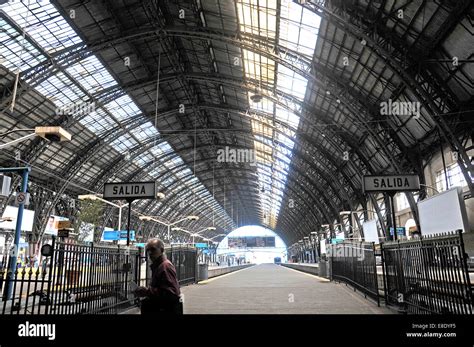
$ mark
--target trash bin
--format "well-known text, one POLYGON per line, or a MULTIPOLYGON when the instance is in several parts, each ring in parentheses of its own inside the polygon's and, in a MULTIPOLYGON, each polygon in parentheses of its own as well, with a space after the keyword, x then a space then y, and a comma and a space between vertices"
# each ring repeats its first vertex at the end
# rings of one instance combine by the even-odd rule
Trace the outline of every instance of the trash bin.
POLYGON ((327 261, 321 259, 319 263, 319 276, 327 278, 328 277, 327 266, 327 261))
POLYGON ((198 264, 198 281, 203 281, 208 279, 208 264, 204 263, 200 264, 198 264))

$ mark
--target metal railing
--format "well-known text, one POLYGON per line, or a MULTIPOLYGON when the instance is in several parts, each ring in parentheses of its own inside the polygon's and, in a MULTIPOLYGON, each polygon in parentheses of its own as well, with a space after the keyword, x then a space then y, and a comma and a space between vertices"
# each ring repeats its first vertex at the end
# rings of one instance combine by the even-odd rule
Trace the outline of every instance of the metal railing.
POLYGON ((1 314, 75 314, 94 313, 98 314, 117 313, 120 309, 133 305, 136 299, 130 289, 131 281, 138 282, 140 273, 139 268, 140 250, 135 248, 111 247, 58 242, 53 238, 52 246, 53 250, 52 256, 46 258, 49 262, 40 267, 21 267, 16 269, 14 273, 10 272, 6 268, 0 270, 0 288, 3 294, 0 309, 1 314))
MULTIPOLYGON (((151 271, 143 255, 142 249, 132 247, 128 249, 120 246, 112 247, 58 242, 53 238, 52 246, 53 250, 52 256, 46 258, 48 262, 39 267, 18 267, 13 273, 8 271, 8 266, 0 270, 0 289, 2 296, 0 303, 0 314, 114 314, 138 303, 138 299, 132 293, 132 282, 143 285, 149 284, 151 277, 151 271)), ((196 248, 179 246, 166 249, 167 255, 176 267, 178 280, 181 285, 194 283, 196 279, 196 248)))
MULTIPOLYGON (((175 267, 179 285, 188 285, 196 282, 197 266, 197 253, 196 248, 186 245, 180 245, 176 246, 172 245, 169 247, 165 248, 165 253, 170 261, 172 262, 175 267)), ((142 256, 141 259, 142 266, 140 278, 140 284, 144 286, 150 285, 151 279, 151 271, 147 257, 142 256)))
POLYGON ((392 242, 381 244, 382 251, 385 291, 385 299, 388 305, 395 305, 407 313, 424 314, 428 313, 451 314, 473 314, 473 295, 467 265, 467 256, 465 252, 461 231, 451 234, 439 235, 432 237, 422 237, 416 240, 392 242))
POLYGON ((362 292, 365 296, 369 296, 377 302, 380 307, 380 299, 378 285, 374 243, 358 242, 342 242, 328 246, 328 251, 331 264, 331 279, 347 283, 362 292))

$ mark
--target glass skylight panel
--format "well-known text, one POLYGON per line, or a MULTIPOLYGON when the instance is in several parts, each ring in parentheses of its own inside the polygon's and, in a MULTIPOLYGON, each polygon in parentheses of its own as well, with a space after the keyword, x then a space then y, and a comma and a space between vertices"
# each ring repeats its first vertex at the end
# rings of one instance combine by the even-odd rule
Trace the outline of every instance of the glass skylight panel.
POLYGON ((121 136, 117 139, 111 143, 112 147, 116 148, 118 151, 122 153, 127 151, 137 145, 137 143, 132 139, 130 135, 126 134, 121 136))
POLYGON ((254 141, 254 144, 255 148, 258 152, 262 152, 266 154, 271 154, 273 151, 272 147, 269 146, 262 143, 258 141, 254 141))
POLYGON ((278 139, 283 138, 288 138, 286 139, 294 138, 296 132, 288 128, 288 125, 284 125, 280 123, 276 123, 275 127, 278 131, 277 133, 277 137, 278 139))
POLYGON ((166 154, 171 152, 172 150, 172 149, 167 142, 162 142, 155 146, 150 150, 156 157, 161 157, 166 154))
POLYGON ((117 124, 106 114, 100 109, 96 112, 98 113, 94 112, 81 119, 80 122, 81 123, 97 135, 100 136, 102 133, 107 132, 114 128, 117 124), (98 115, 103 114, 100 116, 98 115))
POLYGON ((289 167, 290 166, 286 163, 280 160, 276 160, 274 164, 275 167, 280 170, 288 173, 289 167))
POLYGON ((149 171, 150 175, 155 178, 159 176, 162 172, 162 168, 160 167, 155 167, 153 170, 149 171))
POLYGON ((304 99, 307 87, 307 79, 286 67, 282 65, 278 65, 278 74, 277 87, 279 90, 297 98, 302 101, 304 99))
POLYGON ((291 162, 291 159, 281 151, 278 151, 277 154, 277 158, 283 162, 281 165, 285 165, 283 163, 287 164, 288 166, 291 162))
POLYGON ((300 118, 292 112, 288 111, 278 106, 276 108, 276 118, 281 121, 292 127, 296 129, 298 128, 300 118))
POLYGON ((253 133, 256 134, 260 134, 266 137, 272 138, 273 134, 273 129, 269 126, 265 125, 260 122, 252 120, 251 122, 252 126, 253 133))
POLYGON ((192 174, 192 171, 187 167, 186 167, 178 173, 182 174, 182 176, 188 176, 192 174))
POLYGON ((142 167, 153 160, 153 158, 149 153, 146 153, 142 154, 137 157, 135 157, 133 161, 139 166, 142 167))
POLYGON ((51 99, 58 107, 60 107, 71 104, 71 103, 80 102, 83 97, 85 97, 85 94, 72 84, 70 80, 62 73, 59 73, 50 77, 35 88, 46 97, 51 99))
POLYGON ((288 137, 281 134, 282 133, 278 133, 277 132, 276 137, 279 143, 283 144, 287 147, 291 149, 293 149, 294 145, 294 141, 288 137))
POLYGON ((116 124, 106 113, 103 109, 97 109, 96 111, 89 114, 84 117, 80 120, 80 123, 87 127, 91 131, 98 135, 113 128, 116 124))
POLYGON ((181 163, 181 159, 176 157, 164 162, 163 164, 167 169, 171 170, 175 167, 180 165, 181 163))
POLYGON ((152 122, 147 122, 133 129, 131 132, 139 141, 142 141, 146 139, 158 136, 158 132, 157 132, 155 127, 150 123, 152 122))
MULTIPOLYGON (((192 183, 196 183, 200 181, 197 179, 198 178, 194 176, 190 176, 189 181, 192 183)), ((202 186, 201 184, 200 186, 202 186)))
POLYGON ((91 56, 75 64, 67 69, 66 70, 73 77, 86 89, 92 93, 97 92, 103 89, 116 85, 117 83, 115 80, 106 69, 95 56, 91 56))
POLYGON ((271 38, 275 38, 276 17, 277 0, 237 0, 237 10, 240 26, 240 31, 242 32, 271 38))
POLYGON ((172 176, 167 178, 166 178, 161 181, 161 185, 162 184, 166 187, 170 186, 174 182, 174 178, 172 176))
POLYGON ((16 1, 8 3, 10 5, 1 9, 19 25, 22 29, 26 27, 27 34, 31 37, 44 49, 50 53, 59 49, 63 49, 82 42, 80 38, 66 21, 49 1, 29 1, 29 6, 30 10, 28 12, 28 2, 24 1, 16 1))
POLYGON ((280 44, 290 49, 306 55, 312 58, 316 44, 321 19, 320 16, 304 8, 300 5, 291 0, 282 0, 281 5, 280 34, 280 44))
POLYGON ((19 67, 21 72, 47 59, 39 51, 27 40, 24 41, 25 49, 22 48, 23 42, 22 34, 15 29, 2 18, 0 18, 0 42, 0 54, 5 60, 0 64, 3 65, 13 72, 19 67))
POLYGON ((185 170, 181 170, 179 171, 178 171, 175 175, 180 178, 187 176, 188 174, 185 170))
MULTIPOLYGON (((26 33, 46 52, 50 54, 69 47, 82 44, 82 40, 52 4, 46 1, 36 2, 31 0, 29 10, 27 3, 19 1, 12 2, 2 8, 20 28, 26 28, 26 33)), ((89 92, 95 93, 112 86, 116 86, 117 82, 107 70, 97 57, 93 55, 65 69, 71 78, 60 72, 44 81, 36 88, 59 107, 89 99, 80 88, 74 85, 72 79, 89 92)), ((21 70, 25 70, 47 59, 46 55, 38 50, 25 39, 25 48, 23 52, 22 46, 23 40, 21 31, 19 32, 5 21, 0 18, 0 53, 4 59, 2 64, 13 71, 21 64, 21 70)), ((95 111, 79 117, 80 123, 99 136, 103 133, 117 126, 116 120, 122 121, 142 113, 138 107, 127 94, 102 107, 98 107, 95 111), (113 119, 105 111, 111 112, 113 119)), ((166 155, 174 152, 167 142, 162 142, 137 158, 130 159, 138 165, 144 165, 153 159, 166 157, 166 163, 148 172, 152 177, 156 177, 162 173, 164 167, 184 166, 184 161, 178 156, 174 156, 170 161, 166 155)), ((151 123, 147 123, 131 131, 133 137, 126 133, 108 144, 123 154, 138 146, 137 141, 143 141, 147 138, 158 136, 158 132, 151 123)), ((274 36, 276 25, 276 0, 259 0, 262 5, 265 1, 265 9, 252 9, 254 0, 245 1, 249 8, 249 13, 255 11, 260 22, 264 19, 266 27, 264 35, 268 35, 272 31, 274 36), (267 15, 267 7, 273 6, 273 14, 267 15)), ((252 64, 259 69, 258 75, 269 76, 274 80, 274 63, 263 57, 252 55, 252 64)), ((206 189, 197 178, 192 176, 192 170, 178 172, 184 176, 191 174, 191 178, 186 180, 191 184, 196 183, 196 189, 202 189, 210 196, 206 189)), ((177 176, 171 173, 170 182, 175 181, 177 176)))
POLYGON ((134 102, 130 98, 128 95, 125 95, 108 103, 105 107, 112 115, 120 121, 130 118, 140 113, 140 111, 134 102))
POLYGON ((271 138, 265 137, 258 135, 254 135, 254 138, 258 141, 263 143, 268 146, 273 146, 273 144, 271 138))
POLYGON ((244 69, 246 73, 246 77, 257 81, 267 85, 271 88, 273 84, 274 80, 275 72, 275 62, 272 60, 259 54, 249 50, 243 49, 244 65, 244 69))

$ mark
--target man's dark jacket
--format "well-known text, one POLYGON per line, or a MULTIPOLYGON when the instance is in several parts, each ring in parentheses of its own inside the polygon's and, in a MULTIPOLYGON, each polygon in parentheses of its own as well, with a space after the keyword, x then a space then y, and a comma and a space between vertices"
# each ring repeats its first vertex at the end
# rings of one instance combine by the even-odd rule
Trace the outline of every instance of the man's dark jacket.
POLYGON ((162 255, 150 265, 152 272, 152 276, 151 283, 148 289, 146 297, 142 302, 141 309, 142 314, 170 313, 171 314, 182 314, 182 304, 180 301, 180 288, 177 279, 176 270, 173 264, 167 259, 165 255, 162 255))

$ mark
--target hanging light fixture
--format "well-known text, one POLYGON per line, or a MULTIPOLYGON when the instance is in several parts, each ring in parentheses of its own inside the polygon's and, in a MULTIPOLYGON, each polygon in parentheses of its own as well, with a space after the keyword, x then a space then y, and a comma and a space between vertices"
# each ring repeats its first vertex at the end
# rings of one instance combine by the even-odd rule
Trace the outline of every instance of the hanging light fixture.
POLYGON ((250 98, 254 103, 258 103, 262 101, 263 96, 256 90, 255 91, 254 96, 253 94, 250 98))

